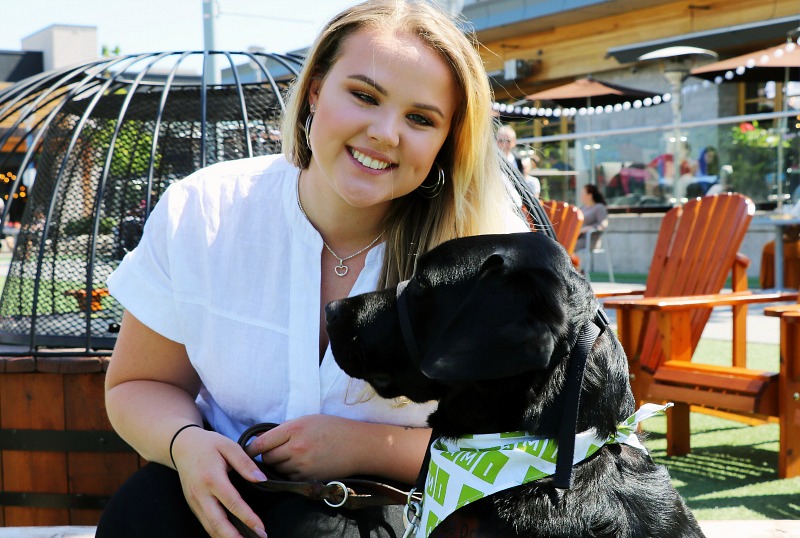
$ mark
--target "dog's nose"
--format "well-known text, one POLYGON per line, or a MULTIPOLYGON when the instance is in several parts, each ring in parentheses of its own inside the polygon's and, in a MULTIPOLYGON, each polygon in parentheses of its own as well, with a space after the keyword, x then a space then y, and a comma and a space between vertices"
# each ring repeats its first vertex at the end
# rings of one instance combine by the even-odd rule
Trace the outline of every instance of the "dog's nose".
POLYGON ((341 301, 337 300, 329 303, 325 306, 325 315, 326 323, 330 324, 336 321, 339 316, 340 309, 339 306, 341 301))

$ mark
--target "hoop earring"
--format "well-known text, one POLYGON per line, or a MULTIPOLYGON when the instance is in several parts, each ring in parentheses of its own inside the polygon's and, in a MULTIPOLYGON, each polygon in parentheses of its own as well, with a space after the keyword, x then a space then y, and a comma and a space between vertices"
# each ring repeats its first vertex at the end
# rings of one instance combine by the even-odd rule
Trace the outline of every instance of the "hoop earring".
POLYGON ((424 197, 430 199, 437 197, 443 190, 445 182, 445 176, 443 168, 438 163, 434 162, 434 163, 438 169, 438 174, 435 183, 428 185, 422 184, 416 189, 419 194, 424 197))
POLYGON ((308 149, 311 149, 310 140, 310 130, 312 121, 315 111, 315 105, 311 103, 310 108, 310 112, 305 122, 304 129, 305 127, 305 136, 306 142, 308 149))

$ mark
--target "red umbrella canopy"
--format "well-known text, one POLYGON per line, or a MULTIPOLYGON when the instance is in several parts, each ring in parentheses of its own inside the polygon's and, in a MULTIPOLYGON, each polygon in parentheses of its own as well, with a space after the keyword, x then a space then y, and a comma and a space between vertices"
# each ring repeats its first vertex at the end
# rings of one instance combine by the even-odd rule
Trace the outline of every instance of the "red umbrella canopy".
POLYGON ((552 101, 564 108, 613 105, 636 99, 653 98, 661 93, 637 89, 589 78, 583 78, 567 84, 526 96, 528 100, 552 101))
POLYGON ((692 76, 717 82, 728 80, 736 82, 753 81, 757 82, 774 81, 783 81, 786 74, 786 69, 789 68, 789 80, 796 81, 800 80, 800 46, 790 43, 772 47, 698 67, 691 71, 692 76))

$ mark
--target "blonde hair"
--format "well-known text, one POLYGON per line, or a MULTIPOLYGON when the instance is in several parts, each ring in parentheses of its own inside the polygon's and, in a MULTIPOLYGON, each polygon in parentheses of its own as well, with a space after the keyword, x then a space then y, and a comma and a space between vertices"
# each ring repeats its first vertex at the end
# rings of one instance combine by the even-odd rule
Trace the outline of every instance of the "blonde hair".
POLYGON ((413 274, 417 256, 450 239, 465 236, 504 232, 513 206, 504 183, 504 174, 495 139, 494 122, 490 114, 492 94, 474 34, 465 34, 443 10, 423 0, 369 0, 343 11, 332 19, 322 31, 309 51, 304 68, 294 84, 288 99, 282 127, 284 153, 300 169, 308 168, 312 153, 306 144, 304 124, 310 112, 308 97, 312 80, 324 78, 338 58, 345 40, 363 28, 385 32, 402 31, 417 37, 438 53, 450 68, 457 87, 459 102, 447 137, 424 184, 434 183, 439 173, 436 163, 445 171, 444 190, 436 198, 426 198, 414 192, 394 201, 384 222, 386 245, 380 287, 395 285, 413 274))

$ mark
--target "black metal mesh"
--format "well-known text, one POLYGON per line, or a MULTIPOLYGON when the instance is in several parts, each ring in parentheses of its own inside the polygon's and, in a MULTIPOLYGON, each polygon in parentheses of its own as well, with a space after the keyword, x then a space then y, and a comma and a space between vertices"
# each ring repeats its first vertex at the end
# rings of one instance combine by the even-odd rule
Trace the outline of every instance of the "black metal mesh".
MULTIPOLYGON (((42 348, 82 348, 88 353, 113 347, 123 309, 106 291, 105 280, 126 253, 138 244, 145 219, 166 188, 204 165, 249 156, 275 153, 281 150, 278 132, 283 102, 274 89, 284 95, 293 74, 291 69, 279 82, 218 85, 152 83, 135 85, 133 75, 126 83, 110 82, 106 72, 72 92, 48 105, 51 110, 45 121, 38 124, 39 139, 28 160, 36 162, 36 181, 28 195, 0 305, 0 343, 22 345, 26 352, 41 352, 42 348)), ((0 120, 23 109, 14 103, 13 87, 0 92, 0 120)), ((283 57, 283 65, 297 66, 297 60, 283 57)), ((28 99, 43 95, 40 87, 28 99)))

